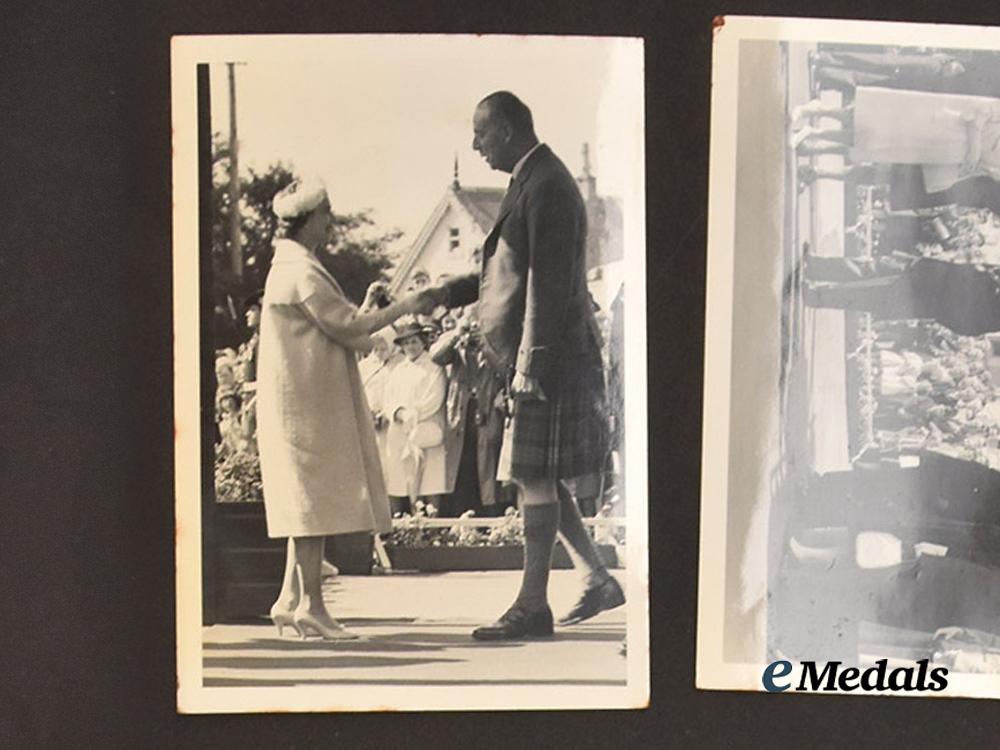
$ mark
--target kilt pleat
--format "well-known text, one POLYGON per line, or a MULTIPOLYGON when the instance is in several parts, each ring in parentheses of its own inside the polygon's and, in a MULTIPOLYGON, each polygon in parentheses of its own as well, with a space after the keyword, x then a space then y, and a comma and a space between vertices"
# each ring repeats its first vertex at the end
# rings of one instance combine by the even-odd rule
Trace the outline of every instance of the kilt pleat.
POLYGON ((603 372, 598 368, 589 367, 561 381, 557 393, 545 401, 523 401, 515 403, 509 427, 505 432, 504 440, 510 442, 502 449, 509 452, 510 460, 509 471, 511 479, 569 479, 601 471, 607 457, 609 442, 608 412, 603 372))

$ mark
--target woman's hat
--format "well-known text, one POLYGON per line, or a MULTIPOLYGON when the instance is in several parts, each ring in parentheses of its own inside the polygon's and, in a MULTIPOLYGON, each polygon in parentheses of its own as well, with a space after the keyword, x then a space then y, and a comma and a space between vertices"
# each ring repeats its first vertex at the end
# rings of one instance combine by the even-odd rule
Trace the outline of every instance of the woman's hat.
POLYGON ((430 336, 436 336, 440 334, 442 330, 442 326, 439 321, 431 317, 427 317, 421 321, 421 327, 424 334, 430 336))
POLYGON ((423 339, 425 335, 424 327, 416 321, 408 321, 394 326, 396 336, 393 340, 395 344, 399 344, 403 340, 415 336, 419 336, 423 339))
POLYGON ((325 200, 329 200, 325 185, 319 179, 308 179, 294 181, 275 195, 272 206, 275 214, 279 219, 290 220, 306 214, 314 210, 325 200))
POLYGON ((240 395, 234 387, 218 387, 216 395, 216 409, 218 409, 224 399, 231 398, 236 401, 237 406, 241 405, 242 400, 240 395))

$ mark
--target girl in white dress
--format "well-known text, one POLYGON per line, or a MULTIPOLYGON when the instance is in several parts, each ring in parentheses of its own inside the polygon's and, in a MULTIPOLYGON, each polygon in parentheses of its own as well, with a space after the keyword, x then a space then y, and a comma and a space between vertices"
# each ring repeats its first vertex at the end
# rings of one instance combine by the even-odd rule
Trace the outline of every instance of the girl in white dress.
POLYGON ((381 402, 382 411, 388 423, 385 463, 386 488, 395 512, 405 511, 410 501, 420 498, 437 509, 439 505, 438 495, 447 492, 444 439, 444 410, 447 382, 443 368, 433 362, 430 357, 425 332, 418 323, 412 322, 398 328, 395 343, 402 348, 405 358, 395 366, 387 376, 381 402))
POLYGON ((828 106, 816 100, 793 111, 793 120, 805 117, 826 117, 838 120, 844 127, 836 129, 801 128, 793 136, 790 144, 802 154, 848 153, 854 163, 921 164, 927 192, 946 190, 960 180, 974 176, 1000 177, 1000 100, 991 97, 936 93, 873 87, 858 87, 853 104, 844 108, 828 106))

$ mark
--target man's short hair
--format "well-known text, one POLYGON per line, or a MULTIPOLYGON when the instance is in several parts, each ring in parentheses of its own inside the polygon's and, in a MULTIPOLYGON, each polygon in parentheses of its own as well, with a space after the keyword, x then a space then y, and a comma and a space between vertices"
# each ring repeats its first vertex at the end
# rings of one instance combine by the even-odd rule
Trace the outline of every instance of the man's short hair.
POLYGON ((532 113, 529 108, 515 95, 508 91, 497 91, 486 96, 480 103, 489 107, 491 116, 499 116, 512 126, 515 132, 534 133, 532 113))

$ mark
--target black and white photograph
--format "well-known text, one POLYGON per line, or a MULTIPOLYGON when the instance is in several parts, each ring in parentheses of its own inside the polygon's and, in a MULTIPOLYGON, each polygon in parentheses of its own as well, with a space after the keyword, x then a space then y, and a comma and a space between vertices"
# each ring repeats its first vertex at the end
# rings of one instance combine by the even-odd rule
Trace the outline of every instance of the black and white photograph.
POLYGON ((298 711, 644 708, 649 701, 643 59, 642 39, 607 37, 425 35, 173 37, 172 52, 176 458, 178 710, 183 713, 298 711))
POLYGON ((1000 697, 1000 124, 1000 29, 847 21, 731 17, 719 20, 714 43, 697 687, 715 689, 770 690, 761 670, 778 660, 897 675, 880 689, 898 695, 1000 697), (946 686, 920 679, 927 674, 946 675, 946 686))

